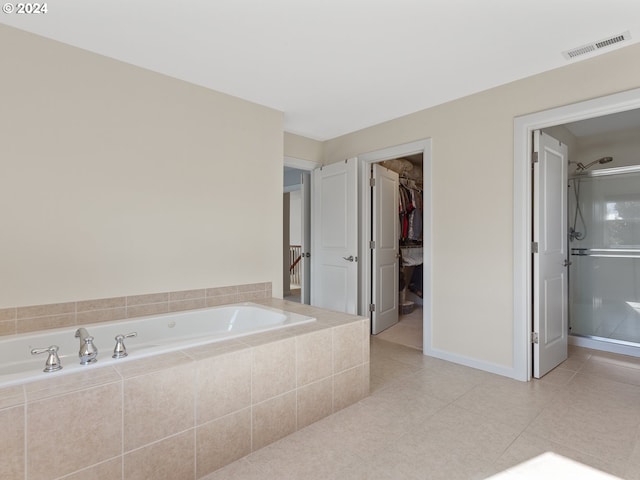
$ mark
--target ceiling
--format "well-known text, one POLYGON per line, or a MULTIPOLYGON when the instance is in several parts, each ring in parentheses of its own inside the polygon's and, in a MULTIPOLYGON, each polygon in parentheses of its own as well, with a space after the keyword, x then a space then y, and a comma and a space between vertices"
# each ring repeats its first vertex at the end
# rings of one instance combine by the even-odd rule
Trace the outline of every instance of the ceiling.
POLYGON ((48 13, 39 15, 0 14, 0 22, 78 47, 283 111, 286 131, 321 140, 329 139, 448 101, 610 51, 640 41, 640 1, 636 0, 519 0, 185 0, 180 2, 163 0, 57 0, 48 4, 48 13), (627 32, 632 35, 628 41, 568 60, 561 52, 627 32))

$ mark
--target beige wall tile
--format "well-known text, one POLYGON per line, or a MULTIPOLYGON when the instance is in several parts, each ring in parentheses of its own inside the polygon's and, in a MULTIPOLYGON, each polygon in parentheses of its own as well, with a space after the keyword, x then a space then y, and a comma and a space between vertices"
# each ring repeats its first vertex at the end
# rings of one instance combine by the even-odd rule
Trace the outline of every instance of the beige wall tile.
POLYGON ((0 321, 0 336, 9 335, 13 335, 17 333, 17 320, 13 319, 11 320, 6 320, 0 321))
POLYGON ((120 383, 116 383, 34 402, 28 404, 27 425, 27 466, 30 480, 48 480, 73 472, 119 455, 122 450, 122 414, 121 403, 122 387, 120 383))
POLYGON ((124 385, 124 410, 123 414, 124 428, 124 452, 128 451, 194 427, 195 370, 191 364, 181 366, 125 380, 124 385))
POLYGON ((139 317, 141 316, 161 314, 168 313, 168 302, 160 303, 139 305, 127 306, 126 311, 127 318, 139 317))
POLYGON ((333 406, 333 379, 329 377, 318 382, 310 384, 297 390, 297 428, 301 429, 331 414, 333 406))
POLYGON ((32 402, 45 399, 51 397, 82 391, 88 388, 101 386, 120 382, 121 378, 115 370, 111 366, 94 368, 94 365, 88 365, 84 371, 68 375, 58 376, 53 375, 49 378, 42 380, 28 383, 24 385, 27 401, 32 402))
POLYGON ((69 314, 65 314, 30 318, 22 318, 17 321, 17 333, 24 333, 48 329, 73 326, 76 326, 76 317, 74 312, 69 314))
POLYGON ((81 301, 76 302, 76 312, 82 312, 94 310, 101 310, 117 308, 126 306, 126 297, 115 297, 111 298, 98 299, 81 301))
POLYGON ((26 399, 23 385, 19 385, 15 386, 11 386, 3 388, 0 388, 0 409, 2 409, 17 406, 24 404, 26 399))
POLYGON ((132 306, 157 303, 167 303, 169 299, 169 295, 168 291, 163 293, 155 293, 139 295, 130 296, 126 297, 126 306, 132 306))
POLYGON ((247 407, 251 406, 251 363, 252 359, 251 350, 246 349, 241 351, 235 352, 198 361, 196 364, 197 380, 196 407, 196 426, 247 407))
POLYGON ((248 350, 248 346, 235 339, 229 339, 231 340, 226 340, 202 345, 182 350, 184 354, 195 360, 202 360, 227 354, 241 350, 248 350))
POLYGON ((17 308, 17 318, 19 319, 46 316, 58 315, 71 313, 75 313, 76 306, 76 302, 68 302, 66 303, 36 305, 32 306, 20 307, 17 308))
POLYGON ((192 364, 193 360, 186 355, 180 352, 171 352, 166 354, 158 356, 154 356, 137 360, 129 361, 121 364, 117 364, 114 368, 125 379, 148 374, 154 372, 162 371, 168 368, 192 364))
POLYGON ((4 480, 24 480, 25 476, 25 453, 24 449, 25 441, 25 406, 21 406, 2 410, 0 410, 0 432, 4 432, 0 437, 0 450, 2 457, 0 464, 0 478, 4 480))
POLYGON ((202 308, 206 308, 206 299, 203 297, 200 298, 183 300, 170 301, 168 307, 170 312, 175 312, 195 309, 202 308))
POLYGON ((229 295, 223 295, 207 297, 206 302, 207 307, 214 307, 222 305, 237 303, 239 302, 239 295, 235 294, 231 294, 229 295))
POLYGON ((296 387, 295 362, 295 337, 258 346, 253 349, 252 375, 252 401, 254 405, 267 399, 292 390, 296 387))
POLYGON ((88 468, 71 475, 64 477, 64 480, 85 480, 89 479, 94 480, 118 480, 122 478, 122 459, 120 456, 110 460, 88 468))
POLYGON ((370 344, 371 334, 370 319, 363 320, 363 362, 369 362, 370 358, 370 344))
POLYGON ((298 387, 314 382, 332 375, 332 333, 330 329, 326 329, 296 337, 297 384, 298 387))
POLYGON ((222 287, 210 288, 206 290, 206 297, 213 297, 222 296, 237 295, 238 291, 238 286, 225 286, 227 287, 222 287))
POLYGON ((255 291, 253 292, 246 292, 238 294, 238 302, 249 302, 262 300, 267 298, 266 291, 255 291))
POLYGON ((254 451, 290 434, 296 431, 296 392, 294 391, 269 400, 253 407, 252 412, 253 417, 252 424, 252 450, 254 451))
POLYGON ((188 300, 200 298, 204 298, 206 295, 206 289, 197 289, 195 290, 177 291, 169 293, 169 302, 188 300))
POLYGON ((124 455, 124 477, 128 480, 190 480, 195 478, 195 448, 194 429, 187 431, 124 455))
POLYGON ((263 283, 246 284, 237 286, 238 290, 238 293, 255 292, 264 292, 270 287, 270 283, 263 282, 263 283))
POLYGON ((363 363, 363 354, 364 350, 363 343, 362 322, 355 322, 343 326, 335 327, 333 331, 334 367, 334 374, 356 366, 363 363))
POLYGON ((126 306, 117 308, 102 310, 94 310, 82 312, 78 312, 76 315, 76 319, 77 325, 83 325, 93 323, 105 322, 126 319, 126 306))
POLYGON ((240 411, 208 423, 197 428, 196 441, 196 478, 206 475, 242 457, 251 453, 251 409, 247 408, 240 411))
POLYGON ((334 375, 334 412, 342 409, 357 402, 363 398, 364 385, 363 384, 363 366, 359 366, 334 375))
POLYGON ((4 309, 0 309, 0 321, 15 320, 17 317, 17 309, 15 308, 6 308, 4 309))

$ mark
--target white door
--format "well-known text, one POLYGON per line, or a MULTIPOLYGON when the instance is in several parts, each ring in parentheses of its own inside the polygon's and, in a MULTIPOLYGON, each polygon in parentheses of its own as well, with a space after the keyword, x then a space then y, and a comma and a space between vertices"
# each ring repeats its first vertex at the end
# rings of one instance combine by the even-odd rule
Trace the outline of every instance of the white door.
POLYGON ((398 174, 377 164, 373 164, 372 206, 372 300, 373 308, 371 313, 372 333, 377 334, 398 322, 399 272, 399 235, 398 205, 399 185, 398 174))
POLYGON ((310 304, 310 276, 311 266, 310 262, 311 240, 311 177, 310 173, 302 173, 301 203, 302 203, 302 228, 301 253, 302 257, 301 261, 302 267, 301 292, 301 303, 306 304, 310 304))
POLYGON ((533 245, 533 327, 534 331, 533 376, 539 379, 566 359, 568 350, 568 277, 567 212, 568 151, 567 146, 550 136, 538 131, 534 131, 534 159, 537 152, 537 161, 533 163, 534 192, 533 245))
POLYGON ((357 266, 358 256, 357 189, 357 159, 353 158, 346 161, 328 165, 312 171, 312 198, 311 305, 353 314, 357 314, 358 286, 358 271, 357 266))

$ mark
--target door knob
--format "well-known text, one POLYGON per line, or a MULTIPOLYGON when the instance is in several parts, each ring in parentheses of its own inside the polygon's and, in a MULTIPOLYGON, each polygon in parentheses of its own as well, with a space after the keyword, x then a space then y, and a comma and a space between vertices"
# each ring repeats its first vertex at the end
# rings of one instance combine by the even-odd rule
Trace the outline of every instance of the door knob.
POLYGON ((352 262, 354 261, 354 257, 355 256, 351 255, 348 257, 343 257, 343 259, 348 260, 346 261, 352 262))
POLYGON ((563 265, 565 267, 566 267, 572 264, 572 262, 566 259, 565 258, 563 265))

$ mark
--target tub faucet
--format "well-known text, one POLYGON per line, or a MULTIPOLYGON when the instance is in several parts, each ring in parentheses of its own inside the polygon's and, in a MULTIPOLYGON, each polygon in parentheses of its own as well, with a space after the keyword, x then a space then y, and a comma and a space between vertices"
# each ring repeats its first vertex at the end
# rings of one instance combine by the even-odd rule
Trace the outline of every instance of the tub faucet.
POLYGON ((81 327, 75 331, 75 337, 80 339, 80 343, 79 356, 81 365, 85 365, 91 363, 95 363, 97 359, 98 350, 93 343, 94 337, 90 336, 85 328, 81 327))

